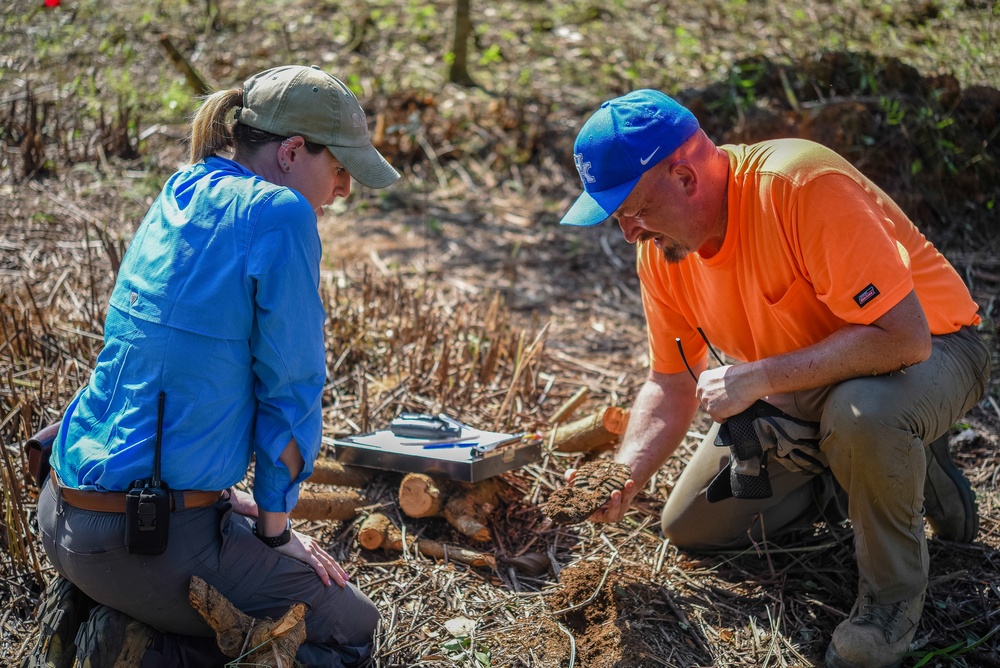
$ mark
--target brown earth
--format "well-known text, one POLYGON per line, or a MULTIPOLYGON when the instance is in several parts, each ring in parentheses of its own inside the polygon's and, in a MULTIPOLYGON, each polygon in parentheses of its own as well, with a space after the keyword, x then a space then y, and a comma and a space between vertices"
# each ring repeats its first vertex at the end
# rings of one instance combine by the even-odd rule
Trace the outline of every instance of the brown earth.
POLYGON ((549 497, 543 508, 543 512, 555 522, 562 524, 574 524, 585 520, 608 501, 614 490, 621 490, 630 478, 631 470, 627 465, 605 460, 585 462, 575 472, 572 484, 555 490, 549 497))

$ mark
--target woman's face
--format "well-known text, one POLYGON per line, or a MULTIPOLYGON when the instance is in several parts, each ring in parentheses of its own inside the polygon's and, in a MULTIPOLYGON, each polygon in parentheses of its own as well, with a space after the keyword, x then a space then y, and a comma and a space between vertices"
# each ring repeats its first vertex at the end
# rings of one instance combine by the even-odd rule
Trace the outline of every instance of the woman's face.
POLYGON ((287 185, 302 194, 313 207, 318 218, 324 215, 323 207, 332 204, 337 197, 346 198, 351 192, 351 178, 346 169, 327 149, 318 154, 311 154, 303 148, 299 153, 296 168, 290 173, 287 185))

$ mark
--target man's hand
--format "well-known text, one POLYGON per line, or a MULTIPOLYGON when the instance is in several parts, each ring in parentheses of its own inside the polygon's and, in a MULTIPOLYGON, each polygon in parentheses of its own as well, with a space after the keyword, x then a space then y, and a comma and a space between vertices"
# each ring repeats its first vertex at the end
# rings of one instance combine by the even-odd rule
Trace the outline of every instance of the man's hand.
POLYGON ((313 568, 323 583, 328 586, 333 582, 342 587, 346 585, 348 578, 346 570, 311 537, 293 530, 291 534, 291 542, 273 549, 304 562, 313 568))
POLYGON ((700 374, 696 390, 696 396, 702 408, 706 412, 717 422, 724 422, 726 418, 737 414, 750 407, 758 397, 754 396, 747 385, 745 375, 740 373, 741 367, 728 365, 711 369, 707 369, 700 374))
MULTIPOLYGON (((615 523, 624 517, 638 491, 634 480, 630 479, 625 482, 622 490, 613 491, 607 503, 592 514, 588 519, 593 522, 602 523, 615 523)), ((573 486, 575 479, 576 469, 569 469, 564 473, 567 484, 573 486)))

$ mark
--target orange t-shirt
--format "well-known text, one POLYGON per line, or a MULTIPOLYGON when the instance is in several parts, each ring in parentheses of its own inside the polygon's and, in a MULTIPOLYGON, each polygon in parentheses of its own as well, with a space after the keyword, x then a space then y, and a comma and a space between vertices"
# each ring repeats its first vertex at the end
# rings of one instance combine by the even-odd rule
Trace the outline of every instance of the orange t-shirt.
POLYGON ((753 361, 805 347, 825 338, 846 323, 871 324, 915 288, 933 334, 945 334, 980 322, 976 305, 956 271, 884 192, 836 153, 816 143, 797 139, 781 139, 756 144, 720 147, 731 157, 728 190, 728 226, 723 246, 713 258, 705 259, 693 252, 681 262, 669 265, 651 241, 637 244, 637 261, 648 331, 652 370, 666 374, 685 371, 675 340, 680 339, 689 363, 702 359, 708 350, 695 328, 701 327, 713 346, 742 361, 753 361))

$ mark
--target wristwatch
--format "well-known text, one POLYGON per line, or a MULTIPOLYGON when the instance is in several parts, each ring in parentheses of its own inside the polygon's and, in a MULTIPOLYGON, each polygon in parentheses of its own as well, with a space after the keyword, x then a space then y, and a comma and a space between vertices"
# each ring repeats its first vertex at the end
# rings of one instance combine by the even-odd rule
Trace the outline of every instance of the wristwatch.
POLYGON ((256 522, 253 523, 253 532, 256 537, 269 547, 274 548, 284 545, 290 542, 291 538, 291 526, 290 519, 288 519, 284 532, 277 536, 269 537, 265 536, 258 532, 258 526, 256 522))

